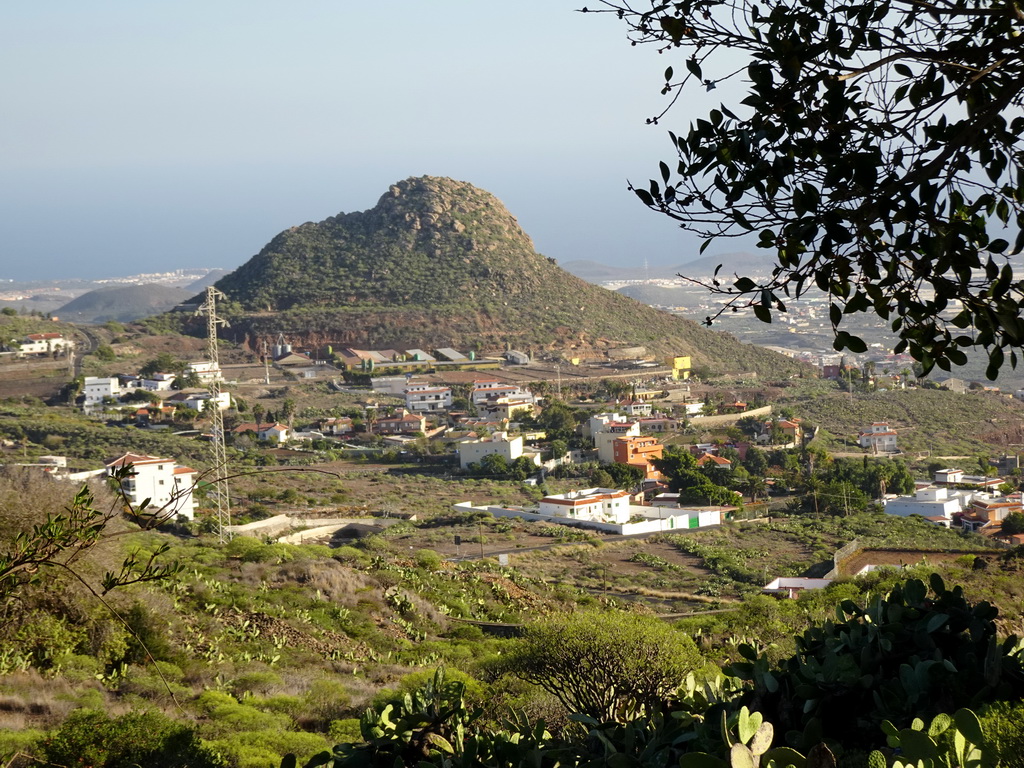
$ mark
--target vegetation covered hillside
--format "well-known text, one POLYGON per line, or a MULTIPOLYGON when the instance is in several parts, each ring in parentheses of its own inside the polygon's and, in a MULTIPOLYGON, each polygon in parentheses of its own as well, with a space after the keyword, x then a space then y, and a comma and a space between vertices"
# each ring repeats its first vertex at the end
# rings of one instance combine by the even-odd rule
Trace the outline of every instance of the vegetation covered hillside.
POLYGON ((128 322, 161 312, 167 311, 188 298, 189 294, 186 290, 164 285, 149 284, 143 285, 109 286, 100 288, 81 295, 59 309, 56 313, 65 320, 83 322, 106 322, 112 320, 123 322, 128 322))
POLYGON ((782 399, 797 408, 808 421, 823 428, 832 439, 830 448, 856 445, 858 432, 874 422, 887 421, 898 433, 898 446, 905 452, 929 452, 933 455, 988 455, 999 448, 1011 454, 1022 441, 1021 419, 1024 414, 1024 404, 1017 400, 981 391, 959 394, 945 390, 917 388, 913 390, 843 393, 822 382, 799 387, 794 395, 782 399))
POLYGON ((249 316, 234 325, 255 337, 273 339, 283 330, 294 342, 426 347, 452 346, 498 351, 507 346, 575 350, 581 353, 627 345, 642 345, 655 354, 691 354, 695 364, 721 371, 758 371, 771 376, 797 371, 796 363, 654 310, 574 277, 534 250, 532 242, 496 197, 467 183, 444 178, 422 177, 395 183, 372 210, 337 215, 318 223, 307 223, 280 233, 256 256, 216 285, 249 316))

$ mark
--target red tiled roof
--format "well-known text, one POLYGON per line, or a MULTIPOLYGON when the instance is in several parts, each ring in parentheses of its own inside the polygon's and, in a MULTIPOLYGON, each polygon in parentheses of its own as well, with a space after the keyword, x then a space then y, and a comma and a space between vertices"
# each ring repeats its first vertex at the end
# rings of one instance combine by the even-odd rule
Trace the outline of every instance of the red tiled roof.
POLYGON ((129 452, 115 459, 113 459, 105 463, 106 467, 119 466, 123 466, 128 464, 137 465, 146 464, 167 463, 173 461, 169 459, 156 457, 148 455, 134 454, 129 452))

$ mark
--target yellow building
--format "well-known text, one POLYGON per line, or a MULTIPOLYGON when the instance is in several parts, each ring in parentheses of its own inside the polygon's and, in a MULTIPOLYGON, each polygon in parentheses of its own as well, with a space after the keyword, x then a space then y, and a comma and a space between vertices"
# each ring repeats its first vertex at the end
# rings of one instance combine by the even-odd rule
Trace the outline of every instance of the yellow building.
POLYGON ((691 369, 691 356, 677 356, 666 359, 666 366, 672 369, 672 378, 676 380, 685 380, 689 378, 691 369))

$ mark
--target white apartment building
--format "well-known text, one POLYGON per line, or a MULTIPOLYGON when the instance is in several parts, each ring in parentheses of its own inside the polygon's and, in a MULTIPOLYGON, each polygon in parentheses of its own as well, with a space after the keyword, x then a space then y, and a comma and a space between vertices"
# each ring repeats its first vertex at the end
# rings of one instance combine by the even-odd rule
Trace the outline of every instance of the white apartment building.
POLYGON ((433 384, 425 383, 416 384, 410 384, 404 392, 406 404, 406 410, 415 413, 435 412, 450 409, 453 398, 451 387, 439 387, 433 384))
POLYGON ((193 491, 197 471, 188 467, 177 465, 174 460, 145 455, 127 453, 106 463, 105 467, 108 475, 130 464, 133 475, 122 479, 122 488, 128 501, 136 508, 149 498, 146 513, 158 515, 162 519, 173 520, 180 515, 193 520, 195 510, 193 491))
POLYGON ((84 394, 85 398, 84 403, 86 406, 93 405, 103 402, 106 398, 116 398, 120 396, 121 392, 120 380, 116 377, 85 377, 84 382, 84 394))

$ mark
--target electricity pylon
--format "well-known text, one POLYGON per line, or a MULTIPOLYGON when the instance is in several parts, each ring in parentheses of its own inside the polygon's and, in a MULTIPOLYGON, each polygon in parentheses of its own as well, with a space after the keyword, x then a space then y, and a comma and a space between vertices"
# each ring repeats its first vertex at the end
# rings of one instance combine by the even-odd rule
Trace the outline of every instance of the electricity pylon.
POLYGON ((230 502, 223 417, 220 407, 220 374, 218 344, 218 325, 229 326, 227 320, 216 316, 216 298, 226 298, 224 294, 212 286, 207 286, 205 302, 197 309, 195 315, 205 315, 207 320, 207 355, 212 365, 213 376, 206 382, 210 397, 207 407, 211 407, 213 468, 212 492, 219 540, 223 544, 231 538, 227 528, 230 524, 230 502))

